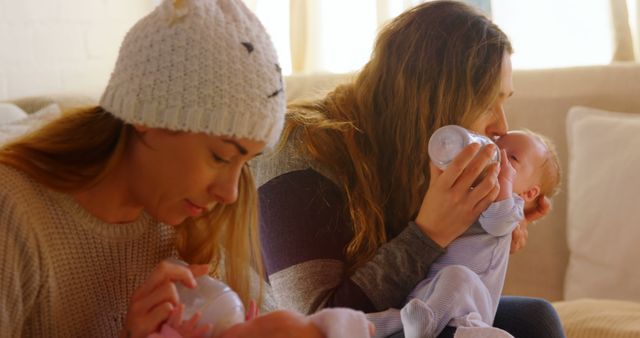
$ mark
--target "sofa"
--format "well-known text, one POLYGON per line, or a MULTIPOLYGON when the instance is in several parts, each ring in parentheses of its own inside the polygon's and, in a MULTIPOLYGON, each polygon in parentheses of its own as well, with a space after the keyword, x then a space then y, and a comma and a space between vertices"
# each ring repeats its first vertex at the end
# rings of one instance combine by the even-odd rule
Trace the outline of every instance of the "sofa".
MULTIPOLYGON (((640 275, 636 270, 635 259, 640 257, 640 249, 634 243, 640 241, 640 221, 633 211, 640 206, 639 198, 632 193, 640 190, 640 179, 635 173, 640 172, 640 64, 629 64, 538 70, 514 70, 514 95, 505 105, 510 129, 526 128, 546 135, 555 143, 560 157, 563 173, 560 192, 552 201, 553 208, 550 214, 530 226, 528 243, 525 249, 511 256, 504 294, 541 297, 553 302, 560 315, 568 337, 640 337, 640 275)), ((288 100, 317 98, 338 84, 349 80, 353 74, 322 74, 318 75, 296 75, 287 77, 285 83, 288 100)), ((54 102, 64 107, 95 102, 95 98, 78 95, 15 99, 11 101, 27 112, 33 112, 54 102)))

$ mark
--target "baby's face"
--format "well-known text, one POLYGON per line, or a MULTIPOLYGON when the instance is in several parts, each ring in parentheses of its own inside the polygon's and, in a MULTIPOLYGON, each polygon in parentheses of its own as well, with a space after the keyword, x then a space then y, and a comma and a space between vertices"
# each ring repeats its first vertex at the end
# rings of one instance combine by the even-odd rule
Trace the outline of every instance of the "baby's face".
POLYGON ((535 185, 540 185, 541 175, 541 170, 544 162, 547 149, 543 143, 535 137, 526 133, 518 131, 513 131, 499 138, 496 142, 499 148, 503 149, 507 152, 507 157, 516 172, 513 184, 513 193, 520 194, 528 190, 535 185))

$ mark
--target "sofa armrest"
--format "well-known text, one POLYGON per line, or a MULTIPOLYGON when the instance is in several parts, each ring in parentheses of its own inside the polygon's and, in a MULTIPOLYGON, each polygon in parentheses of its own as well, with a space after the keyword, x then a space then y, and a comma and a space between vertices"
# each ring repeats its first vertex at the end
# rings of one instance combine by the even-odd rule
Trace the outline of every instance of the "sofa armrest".
POLYGON ((33 113, 55 102, 63 111, 69 108, 87 106, 97 105, 97 99, 88 96, 78 95, 54 95, 50 96, 41 96, 23 97, 8 101, 19 107, 28 114, 33 113))

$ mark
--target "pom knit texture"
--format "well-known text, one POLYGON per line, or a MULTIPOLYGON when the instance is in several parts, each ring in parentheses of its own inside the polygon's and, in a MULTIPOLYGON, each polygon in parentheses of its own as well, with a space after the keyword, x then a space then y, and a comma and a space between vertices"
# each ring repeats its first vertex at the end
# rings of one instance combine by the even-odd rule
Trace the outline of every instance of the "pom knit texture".
POLYGON ((127 34, 122 44, 117 62, 108 85, 100 101, 101 106, 126 122, 178 131, 201 132, 214 135, 247 138, 273 145, 278 139, 284 121, 285 101, 282 78, 275 50, 264 28, 255 16, 241 1, 229 0, 189 0, 177 1, 165 0, 161 5, 135 25, 127 34))

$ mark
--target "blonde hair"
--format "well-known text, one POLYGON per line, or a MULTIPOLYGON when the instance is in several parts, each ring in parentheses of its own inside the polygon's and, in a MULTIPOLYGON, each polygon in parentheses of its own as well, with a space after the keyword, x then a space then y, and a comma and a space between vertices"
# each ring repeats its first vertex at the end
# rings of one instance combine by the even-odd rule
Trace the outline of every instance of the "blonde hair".
POLYGON ((559 191, 562 172, 558 153, 554 143, 546 136, 527 129, 522 129, 521 131, 537 139, 545 148, 545 157, 540 169, 540 190, 543 195, 550 198, 555 196, 559 191))
POLYGON ((292 137, 301 139, 300 147, 332 174, 343 192, 354 235, 346 249, 349 271, 369 261, 381 245, 404 229, 409 220, 414 219, 429 184, 429 159, 427 153, 427 140, 436 129, 447 124, 469 125, 480 117, 498 96, 500 88, 500 76, 504 54, 513 52, 510 43, 504 33, 486 17, 465 4, 454 1, 435 1, 425 3, 403 13, 382 29, 378 37, 370 60, 352 82, 337 87, 323 99, 313 102, 299 102, 290 105, 281 145, 292 137))
MULTIPOLYGON (((41 184, 57 191, 69 193, 89 187, 99 182, 122 160, 128 145, 137 134, 132 125, 126 124, 100 107, 92 107, 67 111, 60 117, 44 126, 5 145, 0 148, 0 162, 23 172, 41 184)), ((188 219, 177 227, 176 248, 181 257, 190 263, 211 264, 215 273, 220 271, 220 262, 224 261, 224 274, 226 281, 240 296, 247 306, 250 298, 252 268, 260 278, 263 274, 261 254, 258 241, 257 212, 257 202, 256 191, 250 170, 245 165, 240 176, 238 199, 233 205, 217 205, 212 211, 196 220, 188 219)), ((261 299, 262 284, 259 293, 261 299)))

